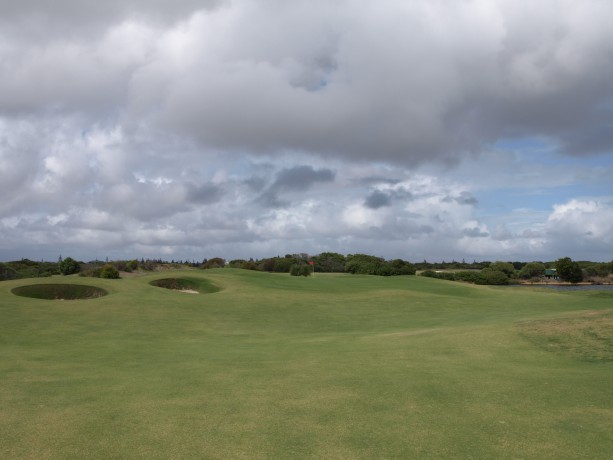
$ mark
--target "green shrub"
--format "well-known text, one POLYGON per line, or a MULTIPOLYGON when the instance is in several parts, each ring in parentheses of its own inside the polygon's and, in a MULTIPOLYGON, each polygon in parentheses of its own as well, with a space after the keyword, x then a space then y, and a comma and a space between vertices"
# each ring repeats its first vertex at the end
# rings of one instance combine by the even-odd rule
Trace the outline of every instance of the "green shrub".
POLYGON ((505 272, 495 270, 487 268, 480 271, 475 278, 475 284, 484 285, 509 285, 509 278, 505 272))
POLYGON ((226 264, 226 263, 225 259, 219 257, 215 257, 213 258, 208 260, 202 264, 201 268, 205 269, 220 268, 224 268, 226 264))
POLYGON ((74 274, 80 272, 81 268, 79 262, 70 257, 67 257, 59 262, 58 265, 61 275, 69 275, 74 274))
POLYGON ((15 270, 9 266, 3 263, 0 263, 0 280, 9 280, 22 278, 23 276, 15 270))
POLYGON ((454 274, 456 275, 455 276, 457 281, 462 281, 466 282, 475 283, 477 278, 478 278, 480 272, 478 271, 459 271, 454 274))
POLYGON ((302 264, 294 264, 290 269, 290 275, 293 276, 304 276, 306 277, 311 276, 311 269, 310 265, 302 264))
POLYGON ((545 265, 540 262, 531 262, 524 265, 519 272, 519 277, 523 279, 531 279, 540 277, 544 276, 545 272, 545 265))
POLYGON ((422 276, 451 281, 456 281, 456 278, 455 273, 451 272, 438 272, 431 270, 426 270, 420 273, 421 277, 422 276))
POLYGON ((120 278, 119 273, 119 272, 113 265, 109 264, 106 264, 101 268, 100 273, 100 278, 111 279, 116 279, 120 278))
POLYGON ((509 277, 513 277, 515 274, 515 269, 513 264, 509 262, 508 262, 497 261, 490 264, 489 269, 493 270, 494 271, 499 271, 503 273, 509 277))
POLYGON ((138 261, 135 259, 131 260, 126 264, 127 271, 133 271, 138 269, 138 261))

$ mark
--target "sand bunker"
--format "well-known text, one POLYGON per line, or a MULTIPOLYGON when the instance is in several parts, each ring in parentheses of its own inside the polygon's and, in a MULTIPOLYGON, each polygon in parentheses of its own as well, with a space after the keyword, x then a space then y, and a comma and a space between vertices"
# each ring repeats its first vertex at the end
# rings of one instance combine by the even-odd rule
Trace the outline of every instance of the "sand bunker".
POLYGON ((151 285, 184 293, 193 294, 206 293, 210 293, 219 291, 219 288, 212 284, 207 280, 195 278, 165 278, 150 282, 151 285))
POLYGON ((11 292, 18 296, 50 300, 74 300, 95 298, 104 296, 109 293, 105 290, 94 286, 71 284, 33 284, 14 288, 11 292))

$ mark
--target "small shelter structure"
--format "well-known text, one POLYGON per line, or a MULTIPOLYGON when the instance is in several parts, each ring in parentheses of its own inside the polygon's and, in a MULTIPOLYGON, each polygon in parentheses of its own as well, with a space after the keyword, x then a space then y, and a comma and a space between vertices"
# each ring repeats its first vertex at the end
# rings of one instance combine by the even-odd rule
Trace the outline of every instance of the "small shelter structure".
POLYGON ((551 279, 558 280, 559 278, 559 276, 557 274, 557 270, 555 269, 545 269, 545 276, 547 279, 551 279))

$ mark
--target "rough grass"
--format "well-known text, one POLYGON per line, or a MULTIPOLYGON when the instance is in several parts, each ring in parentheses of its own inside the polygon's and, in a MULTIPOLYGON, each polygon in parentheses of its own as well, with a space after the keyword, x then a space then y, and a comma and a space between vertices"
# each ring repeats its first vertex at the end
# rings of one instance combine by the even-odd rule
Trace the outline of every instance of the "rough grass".
POLYGON ((519 327, 522 334, 532 342, 549 351, 559 352, 574 357, 591 361, 613 362, 613 309, 602 311, 593 311, 559 318, 522 322, 519 327))
MULTIPOLYGON (((0 284, 0 459, 160 458, 395 458, 608 459, 613 448, 613 365, 606 361, 592 362, 545 351, 519 333, 518 324, 612 309, 613 297, 602 293, 558 293, 544 290, 480 287, 417 277, 390 278, 316 274, 314 278, 222 269, 218 270, 174 272, 174 277, 206 280, 222 289, 217 294, 186 296, 148 284, 169 273, 113 280, 69 278, 75 284, 93 283, 110 293, 107 297, 69 302, 47 302, 13 295, 10 290, 32 280, 7 281, 0 284)), ((65 278, 52 278, 49 282, 66 283, 65 278)))

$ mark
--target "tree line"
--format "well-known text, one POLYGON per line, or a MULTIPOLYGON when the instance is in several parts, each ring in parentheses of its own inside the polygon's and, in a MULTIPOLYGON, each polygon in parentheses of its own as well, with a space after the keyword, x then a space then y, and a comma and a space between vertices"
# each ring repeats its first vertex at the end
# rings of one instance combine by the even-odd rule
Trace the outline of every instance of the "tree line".
POLYGON ((611 282, 607 279, 613 272, 613 262, 606 263, 582 262, 574 261, 568 257, 564 257, 552 262, 545 263, 541 262, 515 263, 498 261, 491 263, 487 262, 484 268, 469 270, 456 270, 452 269, 436 270, 430 268, 419 273, 423 276, 449 280, 471 282, 477 284, 486 284, 501 285, 514 284, 522 282, 540 282, 544 279, 574 283, 578 283, 586 280, 594 283, 611 282))
POLYGON ((64 258, 60 256, 57 262, 35 261, 25 259, 0 264, 0 280, 76 274, 87 276, 106 278, 119 278, 121 272, 146 271, 189 267, 202 269, 221 268, 235 268, 267 272, 286 273, 296 276, 310 276, 313 272, 362 274, 384 276, 419 275, 449 280, 469 282, 477 284, 510 284, 529 281, 539 281, 548 276, 573 283, 589 280, 595 282, 607 278, 613 271, 613 263, 598 263, 586 261, 574 261, 567 257, 550 262, 521 262, 485 261, 468 263, 464 261, 421 262, 413 263, 399 258, 387 260, 381 257, 365 254, 353 254, 345 255, 334 252, 325 252, 313 256, 302 253, 258 259, 235 259, 228 261, 220 257, 206 258, 199 262, 179 260, 145 259, 82 262, 69 257, 64 258))

